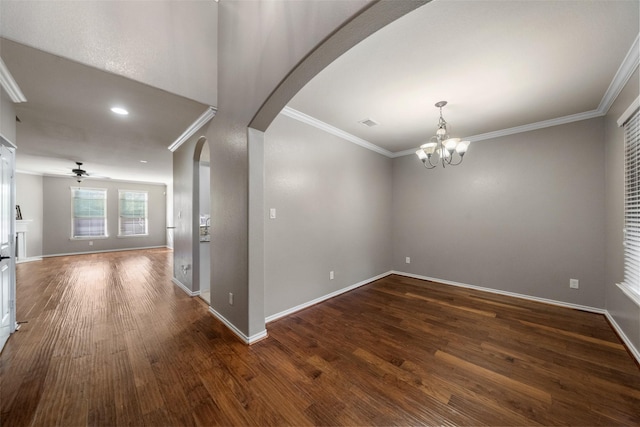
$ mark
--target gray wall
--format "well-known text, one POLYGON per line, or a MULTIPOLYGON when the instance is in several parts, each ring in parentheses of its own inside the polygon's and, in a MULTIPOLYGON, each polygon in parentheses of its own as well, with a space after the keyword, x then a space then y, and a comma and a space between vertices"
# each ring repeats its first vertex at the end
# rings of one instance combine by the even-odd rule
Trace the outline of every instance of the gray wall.
POLYGON ((394 159, 393 192, 393 265, 395 270, 451 281, 598 308, 604 308, 604 176, 603 119, 598 118, 475 143, 471 146, 464 164, 453 168, 425 170, 414 155, 394 159), (569 289, 569 278, 580 279, 580 290, 569 289), (412 258, 410 264, 404 263, 407 256, 412 258))
POLYGON ((86 180, 79 184, 70 178, 44 177, 43 188, 44 221, 43 230, 43 255, 48 256, 61 254, 116 250, 149 247, 166 246, 166 186, 113 181, 86 180), (91 247, 88 240, 71 240, 71 194, 70 187, 107 188, 107 220, 109 237, 105 239, 93 239, 91 247), (149 235, 142 237, 128 237, 118 238, 118 189, 147 191, 149 198, 148 214, 149 218, 149 235))
POLYGON ((279 114, 265 134, 265 315, 270 316, 391 270, 391 234, 392 160, 293 119, 279 114), (268 219, 270 208, 276 208, 276 219, 268 219), (335 271, 335 280, 329 280, 330 270, 335 271))
POLYGON ((604 284, 606 291, 606 309, 633 344, 637 352, 640 353, 640 307, 622 292, 615 284, 621 282, 624 277, 623 229, 624 225, 624 130, 617 125, 616 121, 640 93, 639 76, 637 69, 610 109, 605 119, 606 179, 606 260, 606 274, 604 284))
POLYGON ((26 236, 27 258, 41 257, 43 253, 43 176, 17 173, 16 176, 16 204, 20 206, 24 220, 30 220, 26 236))
MULTIPOLYGON (((265 100, 292 68, 322 40, 366 4, 365 0, 354 1, 298 2, 272 2, 252 1, 219 3, 218 50, 218 111, 205 134, 210 143, 211 169, 212 237, 211 250, 211 307, 249 337, 264 331, 264 316, 249 314, 248 273, 248 185, 249 167, 247 126, 265 100), (228 304, 228 292, 234 292, 235 302, 233 306, 228 304)), ((193 171, 180 167, 177 174, 174 164, 174 183, 179 183, 182 188, 174 187, 174 200, 185 208, 192 194, 183 183, 192 179, 193 171)), ((176 230, 175 247, 179 244, 187 246, 192 238, 191 234, 176 230), (185 239, 189 242, 178 242, 185 239)), ((253 306, 263 310, 264 303, 262 293, 258 290, 253 306)), ((176 152, 173 157, 184 158, 183 154, 176 152)), ((177 260, 182 252, 175 252, 177 260)))

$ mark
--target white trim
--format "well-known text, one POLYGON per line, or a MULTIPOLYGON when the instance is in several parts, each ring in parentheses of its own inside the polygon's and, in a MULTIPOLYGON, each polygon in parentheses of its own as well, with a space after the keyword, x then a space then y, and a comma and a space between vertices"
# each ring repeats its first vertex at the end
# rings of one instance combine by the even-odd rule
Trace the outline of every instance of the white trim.
POLYGON ((0 132, 0 138, 1 142, 4 142, 5 144, 10 146, 10 148, 17 149, 17 146, 4 135, 0 132))
POLYGON ((191 297, 198 296, 200 295, 200 291, 191 291, 189 288, 174 277, 172 277, 171 281, 188 295, 191 297))
POLYGON ((622 127, 637 109, 640 108, 640 94, 624 112, 617 121, 617 123, 618 127, 622 127))
POLYGON ((640 307, 640 295, 633 289, 628 285, 624 283, 616 283, 616 284, 626 296, 630 298, 634 303, 640 307))
MULTIPOLYGON (((605 115, 640 63, 640 33, 627 53, 597 108, 598 109, 529 124, 466 137, 464 139, 473 142, 491 139, 570 123, 600 117, 605 115)), ((390 158, 396 158, 415 154, 416 148, 395 152, 391 152, 370 142, 316 119, 301 112, 286 106, 280 113, 325 131, 390 158)), ((618 126, 622 126, 619 119, 618 126)))
POLYGON ((14 103, 22 103, 28 101, 24 95, 16 82, 10 72, 1 58, 0 59, 0 85, 7 93, 13 102, 14 103))
POLYGON ((610 313, 606 310, 605 315, 614 329, 625 345, 628 351, 635 357, 636 361, 640 364, 640 352, 635 347, 632 342, 626 335, 623 330, 618 324, 610 313))
POLYGON ((168 148, 171 152, 175 152, 179 147, 201 128, 215 116, 217 110, 214 106, 209 106, 202 115, 195 120, 169 147, 168 148))
POLYGON ((242 332, 232 323, 210 306, 209 307, 209 312, 212 314, 226 326, 239 338, 246 344, 250 345, 267 337, 268 335, 266 329, 260 332, 249 337, 242 332))
POLYGON ((286 116, 307 124, 339 137, 360 146, 383 155, 390 158, 393 156, 393 153, 370 142, 349 133, 312 117, 292 108, 285 106, 280 113, 286 116))
POLYGON ((392 274, 393 274, 392 270, 354 284, 307 302, 275 314, 265 317, 265 323, 269 323, 276 320, 294 313, 334 297, 375 281, 392 274))
POLYGON ((16 259, 16 264, 26 263, 31 262, 37 261, 41 261, 44 259, 41 257, 29 257, 27 258, 23 258, 19 260, 16 259))
POLYGON ((43 258, 66 256, 81 255, 90 254, 105 253, 112 252, 129 251, 150 249, 165 248, 167 247, 163 245, 158 246, 137 247, 133 248, 122 248, 102 250, 81 252, 62 253, 42 255, 43 258))
POLYGON ((635 70, 636 70, 640 63, 640 33, 634 41, 627 54, 621 64, 600 103, 597 110, 601 112, 605 115, 628 81, 635 70))
POLYGON ((547 120, 520 126, 505 129, 486 133, 463 138, 473 142, 475 142, 483 140, 492 139, 515 134, 522 133, 575 122, 594 118, 602 116, 606 114, 596 110, 595 110, 585 112, 547 120))
POLYGON ((605 309, 554 300, 506 291, 472 285, 419 275, 397 271, 392 271, 393 274, 429 281, 440 283, 448 285, 466 288, 502 295, 543 303, 564 307, 600 314, 605 314, 606 310, 605 309))

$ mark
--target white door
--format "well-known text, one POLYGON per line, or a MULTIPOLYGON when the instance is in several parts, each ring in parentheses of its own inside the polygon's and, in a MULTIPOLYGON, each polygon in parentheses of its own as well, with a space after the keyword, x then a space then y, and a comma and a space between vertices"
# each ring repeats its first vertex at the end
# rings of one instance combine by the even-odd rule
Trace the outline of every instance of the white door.
POLYGON ((13 177, 14 161, 14 150, 0 144, 0 289, 0 351, 4 345, 13 329, 11 325, 14 317, 14 305, 13 300, 15 275, 14 252, 14 236, 13 231, 14 225, 13 177))

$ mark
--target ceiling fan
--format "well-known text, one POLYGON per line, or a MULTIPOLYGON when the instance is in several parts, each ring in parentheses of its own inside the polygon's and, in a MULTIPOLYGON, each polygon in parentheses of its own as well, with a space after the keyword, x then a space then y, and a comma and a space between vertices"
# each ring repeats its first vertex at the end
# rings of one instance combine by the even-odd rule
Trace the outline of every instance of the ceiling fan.
POLYGON ((82 169, 82 162, 75 162, 77 166, 77 167, 72 169, 72 173, 75 177, 78 183, 82 182, 83 177, 87 177, 90 175, 85 171, 87 170, 82 169))

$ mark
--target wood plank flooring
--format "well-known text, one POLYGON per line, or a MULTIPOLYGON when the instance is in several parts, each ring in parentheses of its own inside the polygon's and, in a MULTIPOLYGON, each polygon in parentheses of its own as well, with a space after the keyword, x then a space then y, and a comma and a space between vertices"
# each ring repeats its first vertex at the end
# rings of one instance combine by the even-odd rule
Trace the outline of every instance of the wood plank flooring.
POLYGON ((0 422, 1 426, 169 425, 640 425, 640 370, 603 316, 392 275, 268 325, 269 338, 250 347, 243 344, 207 311, 207 305, 198 298, 191 298, 171 283, 171 252, 163 249, 50 258, 18 266, 18 321, 26 322, 9 340, 0 357, 0 422))

